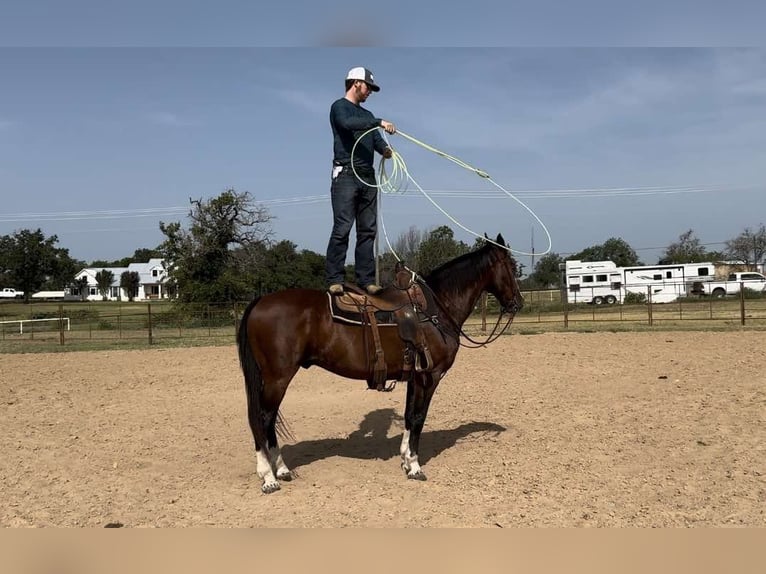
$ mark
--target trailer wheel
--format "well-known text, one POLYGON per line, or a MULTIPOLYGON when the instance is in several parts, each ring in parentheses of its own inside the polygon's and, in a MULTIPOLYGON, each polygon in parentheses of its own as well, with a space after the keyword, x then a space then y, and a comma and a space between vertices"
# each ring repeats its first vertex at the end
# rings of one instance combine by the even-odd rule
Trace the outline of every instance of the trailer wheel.
POLYGON ((613 295, 608 295, 607 297, 606 295, 605 302, 610 305, 611 305, 615 304, 617 300, 615 296, 613 295))
POLYGON ((597 296, 593 298, 592 303, 595 305, 601 305, 604 303, 604 299, 600 296, 597 296))
POLYGON ((726 293, 725 289, 719 287, 715 289, 714 289, 712 293, 712 296, 716 298, 723 298, 726 294, 726 293))

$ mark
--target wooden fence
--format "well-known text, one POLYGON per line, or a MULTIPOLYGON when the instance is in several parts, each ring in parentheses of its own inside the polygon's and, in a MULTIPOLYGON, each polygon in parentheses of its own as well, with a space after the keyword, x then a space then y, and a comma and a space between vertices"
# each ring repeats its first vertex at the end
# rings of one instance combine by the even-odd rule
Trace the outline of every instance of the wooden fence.
MULTIPOLYGON (((181 310, 166 302, 118 303, 102 302, 66 303, 39 303, 7 305, 0 305, 0 352, 16 352, 32 349, 36 345, 81 348, 120 346, 184 345, 189 344, 233 344, 246 302, 186 306, 181 310)), ((743 290, 738 297, 723 299, 683 297, 672 303, 623 305, 583 305, 561 304, 560 293, 553 291, 525 292, 525 307, 515 318, 511 332, 556 330, 661 328, 692 328, 699 329, 743 327, 766 328, 766 297, 748 298, 743 290)), ((466 321, 464 328, 467 332, 480 333, 492 330, 498 317, 498 303, 490 296, 481 299, 474 314, 466 321)))

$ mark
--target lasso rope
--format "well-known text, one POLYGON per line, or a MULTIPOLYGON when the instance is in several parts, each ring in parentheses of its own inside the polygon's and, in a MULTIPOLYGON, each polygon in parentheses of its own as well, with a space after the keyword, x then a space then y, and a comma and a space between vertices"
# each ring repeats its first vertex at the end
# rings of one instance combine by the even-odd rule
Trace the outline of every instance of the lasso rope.
MULTIPOLYGON (((391 161, 393 165, 390 175, 386 168, 386 158, 381 158, 378 168, 377 184, 368 184, 378 188, 383 193, 404 193, 407 189, 407 184, 410 180, 422 195, 444 215, 456 225, 468 233, 519 255, 544 255, 550 252, 552 245, 552 240, 548 229, 538 216, 522 201, 497 183, 485 172, 459 159, 413 137, 397 129, 396 133, 413 143, 443 158, 448 160, 488 181, 524 208, 540 224, 546 235, 549 245, 543 253, 531 253, 513 249, 508 246, 498 244, 494 241, 470 229, 462 224, 438 204, 418 183, 409 172, 403 157, 391 144, 386 137, 387 146, 392 150, 391 161)), ((351 151, 351 166, 355 176, 359 181, 364 181, 356 171, 353 160, 356 148, 360 140, 368 134, 380 128, 376 127, 366 131, 358 137, 351 151)), ((387 246, 396 259, 400 260, 389 240, 385 227, 380 204, 381 224, 387 246)))

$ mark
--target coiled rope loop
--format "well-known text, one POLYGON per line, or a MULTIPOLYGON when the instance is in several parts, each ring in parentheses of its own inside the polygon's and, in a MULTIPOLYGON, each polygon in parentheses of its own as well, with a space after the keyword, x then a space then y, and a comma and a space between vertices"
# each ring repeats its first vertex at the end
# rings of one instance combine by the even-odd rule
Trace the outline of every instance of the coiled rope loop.
MULTIPOLYGON (((396 134, 401 136, 413 143, 443 158, 448 160, 488 181, 520 205, 535 219, 545 232, 548 243, 546 250, 540 253, 531 253, 518 250, 496 243, 490 239, 466 227, 441 207, 418 183, 409 172, 405 161, 403 157, 386 138, 387 145, 392 151, 390 174, 386 167, 386 158, 381 158, 377 172, 377 183, 373 185, 385 194, 402 193, 408 191, 408 182, 412 182, 421 194, 439 211, 456 225, 468 233, 519 255, 534 255, 541 256, 550 252, 552 245, 552 240, 548 229, 538 216, 520 199, 505 189, 492 179, 488 173, 413 137, 397 129, 396 134)), ((380 128, 374 127, 361 134, 357 139, 351 151, 351 166, 357 180, 364 181, 355 170, 353 158, 359 141, 368 134, 380 128)), ((378 207, 381 212, 381 224, 388 247, 398 261, 399 258, 392 247, 386 232, 381 207, 378 207)))

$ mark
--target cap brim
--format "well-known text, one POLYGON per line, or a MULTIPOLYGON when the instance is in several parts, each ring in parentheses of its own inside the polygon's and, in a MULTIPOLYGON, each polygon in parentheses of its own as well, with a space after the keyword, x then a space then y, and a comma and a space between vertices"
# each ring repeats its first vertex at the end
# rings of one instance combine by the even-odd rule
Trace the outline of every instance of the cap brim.
POLYGON ((370 91, 376 92, 380 91, 380 87, 378 85, 367 82, 366 82, 369 87, 372 90, 370 91))

